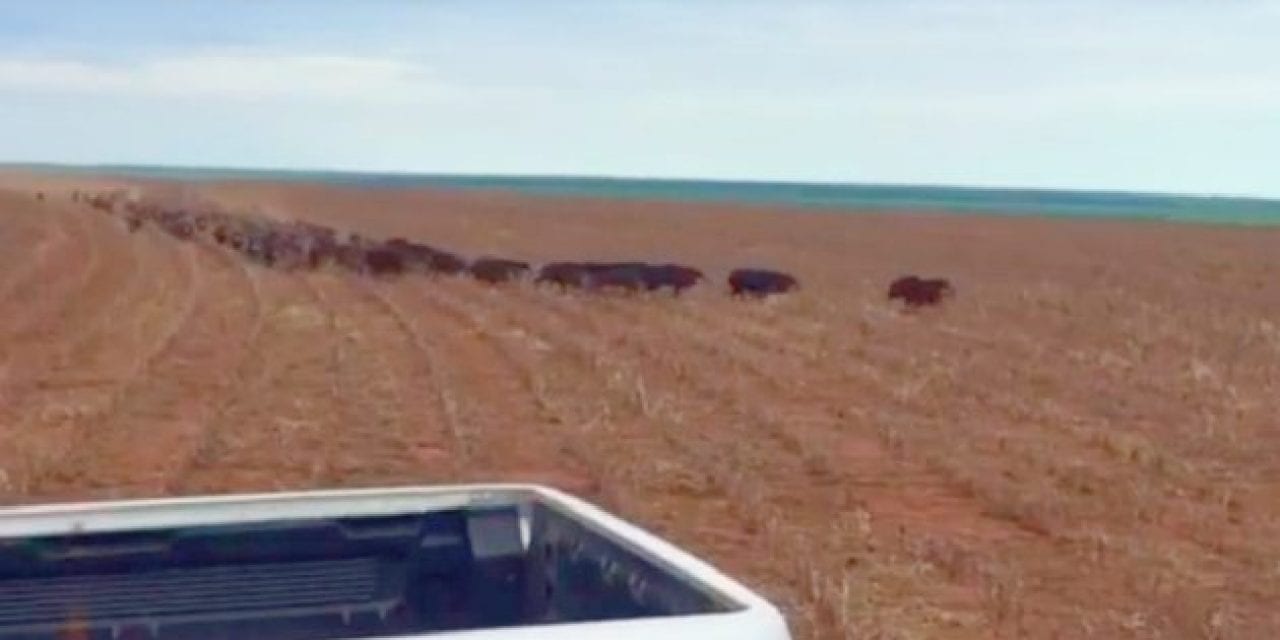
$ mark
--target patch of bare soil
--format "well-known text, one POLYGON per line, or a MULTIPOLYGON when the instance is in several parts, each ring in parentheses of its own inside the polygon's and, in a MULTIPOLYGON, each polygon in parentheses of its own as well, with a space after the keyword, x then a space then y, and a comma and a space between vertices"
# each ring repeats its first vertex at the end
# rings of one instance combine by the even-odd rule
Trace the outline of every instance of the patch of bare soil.
POLYGON ((251 183, 188 187, 227 206, 379 236, 411 237, 472 256, 497 255, 539 262, 561 259, 676 261, 702 267, 711 278, 685 296, 564 294, 527 283, 488 286, 463 278, 411 276, 378 281, 348 273, 271 271, 205 243, 183 243, 150 227, 131 234, 118 221, 70 201, 69 191, 108 183, 8 173, 0 178, 0 498, 8 503, 61 499, 494 480, 542 481, 587 496, 687 547, 776 599, 799 638, 882 637, 1280 637, 1280 242, 1277 230, 1141 223, 915 214, 853 215, 742 206, 673 204, 251 183), (748 265, 779 267, 800 277, 800 292, 762 302, 731 299, 723 282, 729 269, 748 265), (958 292, 942 306, 908 314, 884 299, 889 281, 905 273, 946 276, 958 292))

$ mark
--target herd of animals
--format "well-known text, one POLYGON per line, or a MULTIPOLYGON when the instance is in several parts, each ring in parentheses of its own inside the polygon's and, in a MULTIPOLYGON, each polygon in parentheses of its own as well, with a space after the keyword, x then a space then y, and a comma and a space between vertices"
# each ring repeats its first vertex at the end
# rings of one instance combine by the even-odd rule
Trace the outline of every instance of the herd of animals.
MULTIPOLYGON (((469 260, 456 253, 402 238, 379 240, 355 234, 341 234, 331 227, 300 221, 284 221, 233 213, 211 207, 165 206, 156 201, 130 197, 127 192, 85 193, 73 191, 71 199, 119 218, 131 232, 150 224, 181 240, 203 239, 225 247, 261 265, 283 269, 317 269, 331 265, 364 275, 386 277, 412 273, 455 276, 468 275, 483 283, 496 284, 533 278, 535 283, 567 290, 646 292, 669 290, 676 296, 706 279, 702 270, 682 264, 634 262, 551 262, 535 268, 525 261, 489 256, 469 260)), ((793 291, 801 285, 793 275, 772 269, 741 268, 731 271, 726 282, 733 296, 761 298, 793 291)), ((937 305, 955 292, 949 280, 908 275, 894 280, 888 288, 888 300, 900 300, 909 308, 937 305)))

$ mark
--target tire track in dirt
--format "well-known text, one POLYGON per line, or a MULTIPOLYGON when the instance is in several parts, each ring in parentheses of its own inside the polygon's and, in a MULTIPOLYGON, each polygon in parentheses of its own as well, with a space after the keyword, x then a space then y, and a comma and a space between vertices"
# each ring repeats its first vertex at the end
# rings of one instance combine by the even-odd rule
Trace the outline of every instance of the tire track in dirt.
MULTIPOLYGON (((992 423, 1008 426, 994 434, 982 434, 984 446, 1002 446, 1000 454, 1004 461, 1016 456, 1034 472, 1043 472, 1047 465, 1052 480, 1073 481, 1057 474, 1071 474, 1072 466, 1088 459, 1102 469, 1113 468, 1118 461, 1112 449, 1124 448, 1114 433, 1085 427, 1093 418, 1072 408, 1080 402, 1061 402, 1052 398, 1029 399, 1010 390, 972 381, 998 379, 1001 370, 1022 376, 1020 363, 1043 359, 1044 353, 1023 352, 1010 357, 1003 344, 983 339, 983 344, 962 340, 962 345, 947 344, 954 337, 978 338, 972 332, 956 331, 945 318, 922 318, 931 324, 907 322, 916 318, 895 318, 907 333, 889 336, 889 344, 912 344, 913 350, 892 350, 832 340, 829 345, 833 354, 846 353, 856 346, 859 358, 882 371, 902 369, 925 376, 919 387, 908 392, 912 396, 943 392, 952 410, 989 415, 992 423), (962 349, 967 352, 963 375, 930 376, 933 365, 929 361, 935 350, 962 349), (1034 431, 1036 449, 1056 451, 1055 458, 1070 454, 1071 464, 1063 466, 1015 445, 1028 437, 1027 430, 1015 427, 1033 422, 1043 427, 1034 431), (942 382, 940 390, 932 382, 942 382)), ((760 325, 744 330, 753 337, 762 337, 763 344, 745 335, 738 336, 764 355, 788 351, 801 367, 812 368, 821 364, 803 336, 792 330, 771 333, 760 325)), ((912 397, 889 406, 907 414, 915 425, 928 424, 931 430, 945 432, 947 416, 923 415, 919 407, 908 406, 912 397)), ((1110 488, 1105 480, 1097 477, 1087 497, 1078 507, 1092 507, 1112 521, 1117 513, 1101 501, 1110 488)), ((1190 470, 1181 469, 1177 478, 1157 470, 1147 478, 1157 483, 1193 480, 1190 470)), ((892 397, 902 389, 882 383, 881 396, 892 397)), ((1153 485, 1145 489, 1156 495, 1172 488, 1153 485)), ((815 386, 820 388, 837 383, 829 381, 815 386)), ((1121 496, 1121 502, 1133 499, 1129 496, 1121 496)))
POLYGON ((343 423, 336 428, 344 445, 325 477, 327 482, 347 486, 365 486, 394 483, 444 482, 457 477, 467 455, 445 377, 441 374, 436 340, 423 331, 392 294, 394 283, 364 280, 351 275, 327 276, 316 276, 312 282, 327 302, 333 324, 340 336, 339 350, 334 353, 336 381, 345 410, 343 423))
POLYGON ((28 282, 32 273, 38 273, 49 260, 49 255, 68 241, 64 228, 54 222, 40 204, 6 191, 0 191, 0 206, 6 211, 3 221, 4 236, 0 237, 5 244, 4 255, 0 255, 0 267, 4 276, 0 283, 0 308, 11 307, 16 297, 15 292, 28 282))
MULTIPOLYGON (((1069 338, 1035 340, 1031 335, 1015 330, 1003 332, 999 341, 979 335, 971 317, 940 317, 931 329, 974 349, 968 364, 977 374, 959 382, 983 378, 980 374, 1002 371, 1033 383, 1009 389, 995 388, 982 389, 966 383, 967 391, 1013 419, 1042 421, 1061 442, 1072 442, 1082 455, 1098 461, 1111 454, 1102 452, 1119 436, 1140 442, 1150 457, 1173 458, 1195 486, 1180 489, 1197 489, 1214 483, 1212 470, 1222 463, 1221 453, 1240 450, 1233 440, 1255 434, 1258 428, 1241 431, 1235 429, 1211 430, 1202 429, 1200 419, 1206 415, 1235 413, 1241 406, 1232 385, 1221 380, 1211 364, 1198 362, 1194 345, 1175 343, 1174 338, 1201 335, 1205 332, 1185 327, 1146 335, 1121 323, 1113 327, 1123 341, 1158 343, 1154 356, 1143 357, 1144 346, 1134 348, 1140 353, 1127 353, 1123 346, 1080 352, 1069 338), (1167 381, 1157 377, 1180 373, 1190 380, 1180 396, 1169 393, 1167 381), (1036 393, 1029 397, 1014 395, 1014 390, 1026 391, 1029 385, 1036 393), (1059 367, 1043 367, 1044 362, 1057 360, 1059 367), (1130 406, 1143 407, 1141 413, 1132 413, 1130 406), (1193 475, 1192 467, 1205 469, 1193 475)), ((1071 323, 1053 313, 1023 313, 1020 323, 1041 327, 1071 323)), ((1236 459, 1232 465, 1236 470, 1249 468, 1249 462, 1236 459)), ((1158 472, 1146 479, 1155 481, 1174 479, 1158 472)), ((1256 415, 1267 415, 1267 409, 1255 406, 1256 415)), ((1265 431, 1266 419, 1256 421, 1265 431)), ((1094 324, 1076 317, 1075 323, 1094 324)))
MULTIPOLYGON (((694 488, 706 479, 683 477, 685 473, 699 474, 693 467, 658 476, 651 475, 644 464, 635 464, 636 455, 652 453, 649 462, 676 463, 689 456, 680 453, 681 446, 668 424, 647 409, 642 386, 633 386, 634 380, 612 374, 623 373, 624 363, 617 362, 603 346, 593 340, 569 314, 561 315, 537 299, 542 294, 516 289, 489 292, 480 287, 466 288, 464 284, 454 296, 482 333, 510 354, 509 360, 533 390, 543 419, 559 427, 548 436, 560 440, 588 465, 597 477, 632 486, 659 484, 674 491, 673 500, 683 491, 697 493, 706 488, 694 488), (514 303, 513 298, 537 301, 532 308, 514 303)), ((688 518, 689 514, 677 509, 669 512, 688 518)))
POLYGON ((165 491, 166 495, 180 495, 208 492, 193 476, 216 459, 228 433, 238 426, 229 422, 233 408, 252 395, 253 384, 261 367, 262 338, 268 319, 268 302, 257 270, 248 266, 239 256, 219 248, 212 248, 218 257, 236 267, 253 300, 253 321, 247 333, 237 338, 243 356, 225 379, 222 400, 216 403, 181 461, 167 480, 165 491))
POLYGON ((73 367, 64 372, 74 376, 74 384, 64 384, 55 376, 45 378, 42 387, 16 398, 11 395, 1 404, 4 438, 10 446, 0 448, 0 468, 9 480, 0 492, 8 489, 20 494, 48 469, 58 468, 76 440, 78 425, 86 424, 95 416, 109 414, 111 406, 131 384, 139 384, 147 353, 161 351, 167 338, 185 315, 185 300, 194 292, 188 277, 173 265, 187 262, 180 249, 164 238, 152 237, 141 245, 147 258, 141 269, 147 276, 137 304, 133 305, 130 313, 113 323, 94 349, 80 350, 73 367), (85 372, 92 372, 98 377, 86 376, 85 372))
MULTIPOLYGON (((144 234, 148 237, 141 244, 144 253, 149 256, 148 263, 138 269, 149 276, 142 280, 150 286, 140 293, 128 316, 123 319, 130 328, 122 334, 117 333, 104 345, 127 357, 128 366, 121 367, 117 361, 115 368, 126 370, 119 377, 119 390, 138 383, 152 361, 165 352, 193 311, 199 286, 192 247, 173 243, 169 238, 158 233, 144 234)), ((77 362, 77 369, 90 368, 85 362, 77 362)), ((87 353, 84 357, 100 357, 101 354, 87 353)))
POLYGON ((748 545, 764 549, 755 542, 762 524, 758 514, 747 513, 746 501, 733 500, 734 490, 708 470, 680 437, 681 423, 650 413, 643 389, 608 352, 585 336, 582 326, 564 322, 565 318, 536 305, 521 304, 521 300, 536 300, 536 294, 517 287, 489 290, 483 286, 463 284, 450 288, 452 303, 471 318, 476 330, 508 354, 508 361, 533 392, 544 427, 532 436, 542 442, 546 457, 559 458, 577 468, 569 479, 561 475, 537 481, 566 482, 562 487, 603 505, 709 556, 733 558, 731 565, 746 575, 758 576, 777 569, 766 553, 746 559, 727 550, 748 545))
MULTIPOLYGON (((123 371, 104 381, 109 385, 105 399, 77 410, 82 414, 108 415, 128 391, 142 384, 153 363, 170 350, 174 342, 194 312, 201 285, 194 249, 190 246, 173 244, 168 238, 156 233, 149 237, 150 252, 159 263, 153 266, 152 276, 167 276, 152 278, 158 283, 152 294, 144 297, 141 305, 135 307, 132 319, 136 321, 127 333, 134 339, 127 343, 121 335, 119 340, 105 342, 104 346, 111 349, 113 354, 121 356, 117 359, 103 358, 115 364, 114 369, 123 371)), ((105 357, 98 354, 88 354, 88 357, 105 357)))
MULTIPOLYGON (((324 310, 331 344, 327 363, 321 368, 329 373, 328 397, 333 406, 326 414, 328 421, 305 420, 278 436, 273 446, 285 449, 302 439, 301 448, 312 451, 310 474, 301 481, 305 486, 351 486, 414 482, 441 482, 457 478, 468 453, 451 394, 445 386, 435 349, 413 318, 406 314, 391 296, 385 283, 369 282, 349 274, 320 273, 300 276, 314 301, 324 310)), ((285 219, 279 212, 269 212, 270 217, 285 219)))
MULTIPOLYGON (((54 252, 67 241, 63 230, 26 198, 17 199, 7 192, 0 191, 0 206, 5 207, 5 215, 0 220, 0 279, 0 390, 27 374, 21 367, 12 365, 12 351, 22 349, 23 345, 6 338, 4 331, 21 321, 27 312, 23 307, 26 301, 20 295, 30 282, 38 278, 39 269, 47 262, 49 253, 54 252)), ((11 422, 11 394, 0 392, 0 426, 11 422)))
MULTIPOLYGON (((998 518, 1036 534, 993 538, 961 538, 966 548, 982 547, 1000 554, 1024 554, 1028 557, 1057 559, 1051 565, 1040 559, 1036 575, 1001 576, 1006 583, 1046 585, 1023 593, 1023 607, 1043 619, 1055 619, 1059 628, 1070 628, 1077 613, 1071 602, 1082 605, 1098 593, 1065 592, 1050 585, 1069 582, 1080 566, 1074 558, 1053 553, 1064 541, 1050 536, 1051 526, 1040 519, 1051 507, 1012 504, 1012 490, 989 489, 978 493, 992 498, 978 501, 965 494, 942 494, 942 499, 963 500, 988 518, 998 518)), ((770 381, 774 397, 785 395, 787 389, 840 389, 839 373, 832 372, 833 377, 799 384, 805 373, 823 370, 818 352, 824 345, 815 345, 797 330, 774 330, 757 320, 744 320, 748 312, 721 323, 737 328, 708 337, 707 353, 713 353, 717 342, 726 343, 722 359, 750 357, 770 364, 768 373, 757 363, 747 367, 760 379, 770 381), (789 359, 795 369, 778 367, 789 359)), ((1012 397, 990 389, 973 387, 962 377, 950 377, 946 382, 957 399, 971 396, 984 398, 967 409, 984 413, 995 411, 1013 434, 1013 426, 1031 419, 1055 426, 1055 419, 1012 397)), ((1085 436, 1060 426, 1036 431, 1039 446, 1043 448, 1046 435, 1050 437, 1049 448, 1061 454, 1070 451, 1099 460, 1105 469, 1117 461, 1099 455, 1098 446, 1089 446, 1085 436)), ((860 347, 859 354, 878 371, 929 369, 927 362, 916 362, 910 351, 860 347)), ((947 429, 946 416, 923 415, 900 399, 889 406, 899 414, 886 418, 909 429, 931 423, 928 428, 938 431, 947 429)), ((1032 473, 1042 473, 1046 464, 1055 473, 1067 473, 1057 481, 1077 481, 1071 465, 1059 467, 1052 462, 1011 446, 1001 450, 1001 457, 1022 456, 1032 473)), ((1143 579, 1139 566, 1126 567, 1120 556, 1112 555, 1107 569, 1121 576, 1098 584, 1137 584, 1143 579)), ((870 374, 863 368, 855 369, 869 386, 867 390, 887 400, 898 392, 882 375, 870 374)), ((942 486, 970 486, 971 481, 939 471, 931 461, 915 470, 942 482, 942 486)), ((938 535, 937 520, 910 522, 916 534, 938 535)), ((1111 588, 1111 601, 1119 605, 1127 600, 1135 606, 1142 596, 1111 588)), ((937 498, 936 491, 927 484, 907 482, 911 494, 925 493, 933 503, 937 498)), ((785 410, 789 418, 805 406, 818 407, 823 399, 802 400, 785 410)), ((936 514, 929 506, 905 500, 901 503, 915 513, 936 514)), ((929 347, 918 340, 894 339, 892 344, 910 344, 925 353, 929 347)), ((1201 557, 1200 564, 1208 576, 1213 574, 1218 561, 1201 557)), ((794 432, 824 450, 813 432, 794 432)), ((694 313, 696 326, 708 326, 707 315, 694 313)), ((1097 485, 1087 502, 1097 502, 1097 492, 1106 492, 1107 486, 1097 485)), ((991 376, 967 369, 976 379, 991 380, 991 376)), ((1094 505, 1100 513, 1115 514, 1103 505, 1094 505)), ((909 495, 896 488, 888 496, 909 495)), ((981 356, 969 363, 970 369, 981 361, 981 356)), ((894 473, 895 481, 907 470, 894 473)), ((687 324, 681 331, 696 331, 687 324)), ((879 516, 883 510, 872 509, 879 516)))
POLYGON ((244 334, 252 324, 255 305, 252 290, 246 292, 238 266, 209 250, 186 244, 183 253, 190 260, 192 281, 190 302, 173 325, 172 333, 161 338, 155 350, 141 357, 132 377, 119 388, 104 410, 72 423, 69 449, 45 469, 38 469, 32 481, 32 494, 55 495, 72 489, 111 496, 158 495, 197 438, 225 388, 225 371, 234 370, 243 354, 241 348, 227 348, 226 336, 244 334))
MULTIPOLYGON (((48 346, 46 341, 58 329, 61 310, 75 301, 77 292, 82 292, 100 260, 99 247, 93 240, 85 219, 58 207, 46 207, 42 214, 51 218, 57 229, 54 236, 60 240, 50 245, 47 250, 37 252, 37 258, 12 287, 0 304, 15 311, 0 319, 0 340, 11 345, 48 346)), ((16 356, 10 350, 1 366, 7 366, 16 356)))
MULTIPOLYGON (((851 526, 840 516, 851 516, 856 521, 868 517, 885 536, 896 535, 903 545, 907 523, 929 531, 929 545, 950 544, 950 536, 960 537, 969 549, 989 535, 998 540, 1026 535, 1001 521, 989 522, 955 496, 926 472, 916 476, 893 456, 876 449, 860 453, 876 465, 874 474, 847 465, 848 449, 833 448, 846 436, 834 429, 825 413, 811 406, 813 400, 780 395, 774 376, 793 383, 801 373, 763 369, 724 352, 722 335, 701 336, 682 322, 672 322, 683 303, 674 301, 669 307, 658 301, 596 299, 583 301, 588 308, 578 311, 577 321, 591 327, 582 333, 601 335, 640 365, 651 392, 684 412, 705 415, 716 424, 702 433, 689 429, 680 433, 682 441, 697 433, 707 442, 700 448, 723 451, 734 466, 721 472, 749 488, 741 491, 755 494, 755 501, 786 510, 783 517, 793 529, 781 535, 794 553, 803 553, 806 537, 838 532, 851 526), (963 520, 953 531, 938 531, 933 521, 901 519, 892 500, 903 496, 918 507, 953 509, 963 520), (797 523, 793 513, 831 516, 814 522, 797 523), (714 355, 718 376, 704 376, 708 360, 699 356, 714 355), (887 478, 898 478, 908 476, 910 489, 884 483, 887 478)), ((932 591, 930 603, 971 617, 981 615, 982 596, 968 566, 954 568, 955 585, 932 591)), ((816 603, 810 593, 808 608, 822 611, 840 607, 828 592, 816 603)), ((855 556, 865 551, 846 541, 842 548, 855 556)), ((843 552, 834 551, 827 561, 844 562, 843 552)), ((838 569, 823 573, 840 575, 838 569)))
POLYGON ((302 275, 251 267, 245 273, 257 292, 261 313, 247 335, 242 338, 247 353, 230 378, 227 392, 205 425, 188 456, 169 480, 170 493, 212 493, 306 488, 317 485, 330 462, 326 455, 325 438, 342 438, 335 430, 341 420, 342 405, 336 397, 334 356, 338 343, 324 300, 302 275))
POLYGON ((271 311, 240 388, 210 425, 181 472, 176 475, 170 490, 182 492, 214 492, 441 482, 456 478, 457 457, 451 454, 447 412, 431 391, 437 387, 431 348, 397 306, 386 297, 382 284, 357 281, 353 276, 328 273, 298 274, 264 271, 271 311))
MULTIPOLYGON (((530 366, 551 379, 545 391, 554 406, 570 408, 565 423, 580 425, 574 433, 607 486, 627 487, 627 498, 613 498, 628 515, 709 557, 723 559, 722 564, 757 581, 792 613, 799 637, 828 637, 838 614, 833 608, 823 612, 806 605, 813 596, 811 548, 818 541, 804 535, 760 479, 746 477, 751 472, 737 468, 741 451, 709 433, 716 408, 686 407, 669 396, 664 384, 655 384, 634 367, 637 356, 620 350, 613 333, 600 330, 592 312, 561 306, 592 302, 581 298, 550 299, 545 292, 512 291, 512 295, 533 304, 508 307, 502 314, 505 322, 518 329, 504 335, 523 350, 530 366), (598 406, 583 403, 583 398, 608 398, 598 406), (760 550, 747 557, 738 552, 745 546, 760 550)), ((823 521, 827 527, 844 518, 835 512, 823 521)), ((501 302, 505 296, 492 296, 486 302, 501 302)), ((854 525, 852 537, 865 540, 854 525)))
MULTIPOLYGON (((1169 435, 1172 420, 1196 421, 1189 409, 1181 418, 1133 417, 1142 424, 1095 413, 1093 402, 1080 394, 1057 396, 1053 382, 980 389, 969 380, 995 379, 995 372, 1010 370, 1025 381, 1044 371, 1030 360, 1022 361, 998 348, 980 352, 966 365, 966 378, 948 386, 958 410, 970 415, 986 415, 990 424, 1001 427, 996 437, 969 438, 963 445, 975 452, 958 451, 957 472, 973 474, 976 491, 1005 500, 1000 506, 1008 516, 1053 532, 1061 547, 1070 547, 1082 562, 1048 562, 1037 556, 1023 564, 1038 566, 1027 607, 1038 615, 1043 608, 1068 617, 1070 602, 1079 607, 1103 594, 1110 608, 1092 612, 1095 617, 1137 610, 1181 611, 1185 599, 1211 603, 1223 583, 1232 582, 1238 595, 1247 592, 1258 607, 1276 597, 1274 582, 1256 573, 1257 558, 1267 553, 1258 533, 1275 519, 1271 501, 1245 502, 1241 495, 1245 485, 1236 479, 1214 480, 1213 471, 1219 464, 1211 450, 1184 455, 1188 445, 1169 435), (999 456, 1001 474, 985 474, 969 459, 999 456), (1153 562, 1150 540, 1160 540, 1178 549, 1160 562, 1153 562), (1020 497, 1028 493, 1045 496, 1033 502, 1020 497), (1147 424, 1159 425, 1159 430, 1143 428, 1147 424), (1082 572, 1093 577, 1082 584, 1082 572), (1237 525, 1223 530, 1225 521, 1237 525), (1164 587, 1145 586, 1157 581, 1164 587)), ((1130 400, 1143 394, 1121 379, 1109 383, 1130 400)), ((1165 406, 1177 413, 1180 406, 1175 396, 1158 403, 1153 395, 1151 406, 1165 406)), ((934 433, 945 433, 946 424, 921 424, 934 433)), ((1167 631, 1167 619, 1153 625, 1167 631)), ((1089 375, 1082 367, 1073 373, 1089 375)))
MULTIPOLYGON (((950 488, 950 482, 926 467, 903 460, 902 453, 882 443, 883 437, 860 431, 866 416, 847 401, 851 392, 882 399, 895 397, 898 387, 884 373, 913 368, 909 353, 886 349, 869 344, 810 344, 814 336, 771 327, 743 312, 735 314, 710 311, 691 305, 660 316, 672 331, 687 337, 701 353, 722 362, 741 374, 734 381, 747 389, 739 397, 767 398, 769 402, 785 406, 785 419, 767 418, 774 436, 782 446, 803 449, 823 467, 856 471, 856 475, 842 474, 841 482, 860 487, 868 499, 892 510, 904 505, 918 519, 899 523, 938 531, 940 520, 951 525, 963 523, 961 535, 991 542, 1017 537, 1004 522, 986 515, 987 508, 963 493, 950 488), (861 366, 846 368, 837 362, 850 349, 856 349, 861 366), (886 477, 894 477, 897 486, 884 495, 876 495, 886 477), (918 504, 902 494, 902 488, 936 504, 918 504)), ((884 507, 872 511, 883 514, 884 507)))
MULTIPOLYGON (((527 295, 518 288, 491 290, 479 285, 459 285, 432 290, 433 303, 451 308, 450 313, 469 323, 476 335, 490 342, 503 355, 504 367, 518 374, 534 405, 525 411, 539 416, 532 423, 543 425, 535 439, 554 445, 544 447, 550 457, 557 453, 582 466, 591 484, 585 487, 567 487, 572 491, 597 491, 607 501, 616 502, 620 499, 608 486, 623 481, 631 485, 639 475, 628 462, 636 455, 635 442, 615 422, 654 422, 642 414, 643 401, 626 381, 612 375, 610 359, 594 344, 580 336, 580 329, 549 313, 529 313, 530 309, 511 300, 527 295)), ((653 436, 652 442, 673 445, 670 434, 650 424, 650 428, 635 427, 637 433, 653 436)))
MULTIPOLYGON (((1024 530, 1022 524, 996 515, 991 506, 955 484, 955 479, 939 472, 926 460, 915 460, 894 441, 895 423, 920 419, 903 408, 892 375, 911 366, 909 354, 869 345, 855 345, 864 361, 854 368, 831 366, 830 344, 812 343, 813 335, 770 327, 748 310, 736 313, 711 312, 692 305, 666 313, 648 326, 669 325, 658 333, 675 332, 686 337, 703 355, 736 372, 733 377, 738 399, 766 399, 738 404, 733 410, 747 422, 754 422, 782 448, 797 452, 814 485, 832 484, 851 491, 883 529, 897 529, 907 552, 917 554, 913 540, 924 540, 923 561, 959 564, 949 569, 951 581, 978 592, 994 580, 1020 581, 1020 577, 983 575, 974 569, 991 563, 999 554, 1018 548, 1048 555, 1054 546, 1041 530, 1024 530), (871 416, 848 403, 850 395, 889 400, 890 411, 871 416), (868 433, 868 421, 881 434, 868 433), (985 557, 974 555, 977 549, 985 549, 985 557)), ((976 592, 944 605, 978 613, 984 604, 976 592)))
POLYGON ((431 354, 396 306, 385 298, 381 283, 359 282, 355 276, 334 273, 286 274, 270 271, 275 309, 263 336, 257 378, 248 385, 243 401, 228 409, 215 438, 205 443, 182 486, 218 491, 378 485, 448 481, 456 474, 445 410, 434 401, 431 354))
POLYGON ((372 379, 376 388, 386 390, 389 372, 379 365, 381 354, 367 351, 367 318, 383 315, 376 293, 365 292, 345 275, 330 273, 313 274, 263 270, 273 310, 261 328, 260 349, 243 365, 241 390, 219 411, 173 484, 174 492, 229 492, 233 490, 295 489, 384 483, 387 477, 405 477, 407 461, 429 448, 396 448, 379 429, 401 402, 383 403, 366 393, 372 379))
POLYGON ((93 311, 93 317, 76 336, 58 345, 45 369, 39 373, 41 378, 54 380, 64 384, 76 382, 62 379, 64 371, 73 368, 80 370, 86 369, 82 357, 93 350, 96 341, 107 339, 114 328, 114 323, 131 314, 143 301, 147 283, 156 277, 146 260, 149 249, 143 246, 145 242, 138 234, 130 234, 116 247, 117 251, 126 255, 126 259, 117 261, 128 265, 116 267, 121 274, 117 281, 101 278, 87 287, 90 291, 108 290, 109 294, 93 311))
MULTIPOLYGON (((1273 518, 1274 506, 1266 501, 1245 502, 1238 492, 1247 491, 1237 479, 1215 481, 1216 460, 1212 451, 1183 453, 1188 449, 1126 420, 1112 421, 1094 412, 1088 398, 1078 393, 1061 395, 1055 390, 1069 387, 1037 378, 1045 369, 1036 365, 1052 353, 1016 352, 1011 357, 1009 345, 997 344, 978 350, 967 360, 964 377, 945 384, 954 411, 987 416, 990 424, 1003 426, 996 435, 982 434, 963 443, 971 457, 999 457, 1003 473, 999 476, 977 474, 970 483, 978 493, 995 496, 996 508, 1049 532, 1060 542, 1086 550, 1085 556, 1108 558, 1103 566, 1090 566, 1089 571, 1102 576, 1088 592, 1063 593, 1052 589, 1038 595, 1055 603, 1084 602, 1104 588, 1117 610, 1152 605, 1178 609, 1177 603, 1160 603, 1167 596, 1113 585, 1138 585, 1151 578, 1152 566, 1145 544, 1146 539, 1180 539, 1177 566, 1170 562, 1163 570, 1170 576, 1198 576, 1194 579, 1165 577, 1177 585, 1182 596, 1211 600, 1218 584, 1231 579, 1242 592, 1266 546, 1218 528, 1205 534, 1204 523, 1235 522, 1240 532, 1246 519, 1255 534, 1273 518), (991 388, 978 387, 971 380, 993 380, 1000 371, 1011 371, 1015 377, 1040 383, 991 388), (1015 498, 1035 483, 1043 487, 1035 492, 1053 498, 1032 503, 1015 498), (1133 475, 1133 466, 1145 471, 1133 475)), ((1042 584, 1079 584, 1079 566, 1061 565, 1052 568, 1039 563, 1046 574, 1035 580, 1042 584)), ((1155 403, 1186 419, 1195 412, 1181 407, 1176 397, 1155 403)), ((1117 379, 1112 384, 1130 399, 1145 392, 1117 379)), ((1159 424, 1167 435, 1173 416, 1140 418, 1143 423, 1159 424)), ((929 328, 953 337, 952 323, 940 318, 937 325, 929 328)), ((927 417, 921 425, 933 433, 945 433, 946 424, 929 424, 927 417)), ((1253 583, 1257 594, 1268 591, 1265 578, 1253 583)), ((1065 377, 1085 372, 1067 367, 1065 377)), ((961 472, 976 465, 957 463, 961 472)))
POLYGON ((42 323, 39 336, 17 337, 8 352, 10 366, 18 370, 6 380, 0 379, 0 395, 11 405, 18 405, 29 393, 53 391, 101 378, 101 374, 85 363, 83 357, 88 351, 87 346, 113 321, 143 279, 152 276, 142 271, 135 239, 124 234, 116 225, 93 219, 88 221, 93 247, 90 272, 78 291, 55 312, 55 317, 42 323))
POLYGON ((442 278, 416 287, 412 282, 397 290, 402 306, 432 330, 440 345, 441 357, 451 374, 454 389, 460 389, 459 412, 471 455, 463 472, 464 479, 479 481, 527 481, 553 485, 581 494, 597 495, 599 489, 598 470, 592 468, 570 433, 564 415, 549 405, 544 393, 545 381, 491 322, 490 293, 460 281, 442 278))
POLYGON ((32 202, 29 198, 0 189, 0 206, 5 212, 0 221, 0 309, 8 302, 10 291, 32 270, 39 264, 43 254, 47 252, 51 243, 56 242, 58 229, 53 225, 38 203, 32 202))

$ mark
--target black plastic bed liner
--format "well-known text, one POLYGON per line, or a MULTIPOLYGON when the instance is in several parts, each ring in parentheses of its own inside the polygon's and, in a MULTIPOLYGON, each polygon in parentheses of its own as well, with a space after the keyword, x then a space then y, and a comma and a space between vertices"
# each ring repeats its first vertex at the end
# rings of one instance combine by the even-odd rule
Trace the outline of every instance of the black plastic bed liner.
POLYGON ((140 638, 187 639, 272 637, 277 639, 370 637, 569 621, 605 620, 725 610, 723 604, 554 512, 534 504, 523 523, 517 507, 470 508, 395 516, 194 527, 109 534, 53 536, 0 540, 0 640, 47 638, 140 638))

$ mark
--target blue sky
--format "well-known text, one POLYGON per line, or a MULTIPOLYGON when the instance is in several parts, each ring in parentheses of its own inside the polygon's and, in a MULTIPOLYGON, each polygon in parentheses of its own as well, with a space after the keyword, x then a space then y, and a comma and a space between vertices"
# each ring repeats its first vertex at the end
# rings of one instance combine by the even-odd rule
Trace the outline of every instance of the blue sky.
POLYGON ((1044 2, 980 1, 717 2, 437 1, 63 0, 0 4, 0 161, 126 163, 478 173, 571 174, 1060 187, 1280 196, 1280 1, 1044 2))

